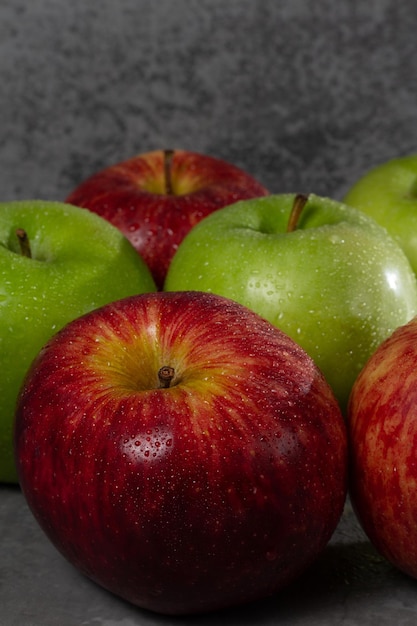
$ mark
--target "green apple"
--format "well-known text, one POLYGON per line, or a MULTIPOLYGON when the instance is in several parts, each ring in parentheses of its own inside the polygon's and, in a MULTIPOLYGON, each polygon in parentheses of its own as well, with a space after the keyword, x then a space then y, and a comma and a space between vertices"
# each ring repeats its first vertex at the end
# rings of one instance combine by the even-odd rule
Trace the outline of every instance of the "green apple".
POLYGON ((285 332, 307 351, 324 373, 344 411, 353 382, 367 360, 380 343, 399 326, 408 321, 417 313, 417 293, 416 278, 401 248, 381 226, 360 211, 328 198, 283 194, 242 201, 218 211, 204 219, 191 230, 180 245, 168 271, 165 286, 166 291, 187 290, 208 291, 231 298, 252 309, 285 332))
POLYGON ((344 198, 344 202, 353 206, 364 212, 388 230, 404 250, 416 275, 417 273, 417 153, 388 161, 377 166, 367 172, 353 185, 344 198))
POLYGON ((122 297, 155 290, 155 285, 148 268, 129 242, 116 227, 89 211, 68 204, 37 200, 0 203, 0 464, 0 482, 17 482, 17 476, 13 459, 12 440, 13 419, 17 395, 28 367, 45 342, 66 323, 84 313, 122 297))

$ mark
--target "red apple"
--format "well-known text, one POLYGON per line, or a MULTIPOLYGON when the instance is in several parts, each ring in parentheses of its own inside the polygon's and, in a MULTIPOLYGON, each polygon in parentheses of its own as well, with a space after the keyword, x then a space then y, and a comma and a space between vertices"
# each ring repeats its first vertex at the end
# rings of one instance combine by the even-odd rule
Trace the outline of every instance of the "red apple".
POLYGON ((161 289, 171 260, 179 244, 192 227, 207 215, 220 208, 240 200, 266 195, 268 191, 249 174, 229 163, 211 156, 180 150, 160 150, 139 155, 118 164, 112 165, 96 173, 81 183, 67 198, 67 202, 86 208, 97 213, 120 229, 141 255, 150 269, 158 288, 161 289))
POLYGON ((289 337, 243 306, 216 295, 196 292, 159 292, 120 300, 75 320, 58 333, 39 354, 28 374, 17 408, 15 439, 16 459, 21 485, 29 505, 44 531, 69 561, 102 586, 136 605, 159 612, 176 614, 214 610, 272 594, 299 575, 323 551, 341 516, 347 488, 347 442, 345 424, 331 389, 310 357, 289 337))
POLYGON ((358 517, 369 538, 382 555, 399 569, 413 577, 417 577, 417 356, 417 317, 405 325, 400 327, 379 347, 364 367, 353 387, 349 409, 349 431, 351 442, 351 497, 358 517))

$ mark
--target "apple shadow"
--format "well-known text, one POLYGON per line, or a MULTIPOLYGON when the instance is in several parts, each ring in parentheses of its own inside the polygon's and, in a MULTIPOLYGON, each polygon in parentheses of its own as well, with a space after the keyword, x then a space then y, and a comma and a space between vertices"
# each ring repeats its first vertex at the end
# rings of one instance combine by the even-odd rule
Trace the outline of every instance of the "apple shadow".
POLYGON ((220 611, 205 614, 166 618, 158 616, 157 624, 193 626, 259 626, 279 623, 297 626, 302 624, 317 625, 339 623, 348 616, 352 616, 352 623, 371 623, 368 617, 371 612, 379 623, 392 623, 383 621, 394 611, 393 622, 398 623, 398 603, 404 607, 409 620, 408 607, 412 605, 412 623, 415 618, 415 600, 417 589, 417 581, 402 573, 377 552, 361 528, 348 497, 341 520, 326 548, 306 571, 289 585, 270 597, 220 611), (396 598, 397 606, 391 604, 391 597, 396 598))
POLYGON ((355 543, 328 545, 322 554, 303 574, 292 583, 273 596, 244 605, 201 615, 172 618, 159 617, 159 624, 183 624, 187 626, 212 626, 221 624, 223 626, 258 626, 277 623, 290 624, 323 623, 314 621, 314 616, 323 616, 327 623, 336 623, 346 611, 346 605, 361 606, 364 602, 369 606, 374 605, 380 609, 381 598, 387 597, 395 587, 409 589, 414 595, 417 590, 417 583, 397 570, 375 551, 372 545, 366 539, 355 543))

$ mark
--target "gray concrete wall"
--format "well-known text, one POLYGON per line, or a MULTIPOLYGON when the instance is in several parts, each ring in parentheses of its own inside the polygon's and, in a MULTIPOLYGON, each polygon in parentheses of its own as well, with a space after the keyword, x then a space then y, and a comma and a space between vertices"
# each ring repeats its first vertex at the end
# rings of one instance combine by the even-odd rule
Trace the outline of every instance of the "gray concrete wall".
POLYGON ((104 0, 97 2, 82 0, 4 0, 0 6, 0 200, 31 198, 62 199, 80 180, 101 167, 153 148, 178 147, 205 152, 230 160, 256 175, 272 191, 309 191, 338 197, 366 168, 395 155, 417 150, 417 84, 415 66, 417 7, 411 0, 332 1, 282 0, 104 0))

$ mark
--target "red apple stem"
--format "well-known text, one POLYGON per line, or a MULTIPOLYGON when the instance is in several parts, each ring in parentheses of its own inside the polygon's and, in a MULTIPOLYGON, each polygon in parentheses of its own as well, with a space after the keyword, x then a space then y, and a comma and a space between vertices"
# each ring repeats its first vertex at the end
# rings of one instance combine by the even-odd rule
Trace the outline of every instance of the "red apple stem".
POLYGON ((160 383, 159 388, 164 389, 169 388, 175 374, 174 368, 169 366, 162 366, 158 372, 158 378, 160 383))
POLYGON ((172 180, 172 161, 174 154, 174 150, 170 150, 166 149, 164 152, 164 167, 165 187, 165 191, 166 195, 174 195, 173 191, 172 180))
POLYGON ((16 228, 16 235, 19 243, 20 251, 21 255, 28 258, 32 258, 31 248, 28 236, 26 232, 23 228, 16 228))
POLYGON ((294 199, 293 205, 291 211, 287 225, 287 232, 293 232, 297 227, 300 217, 305 205, 308 200, 308 196, 304 194, 297 194, 294 199))

